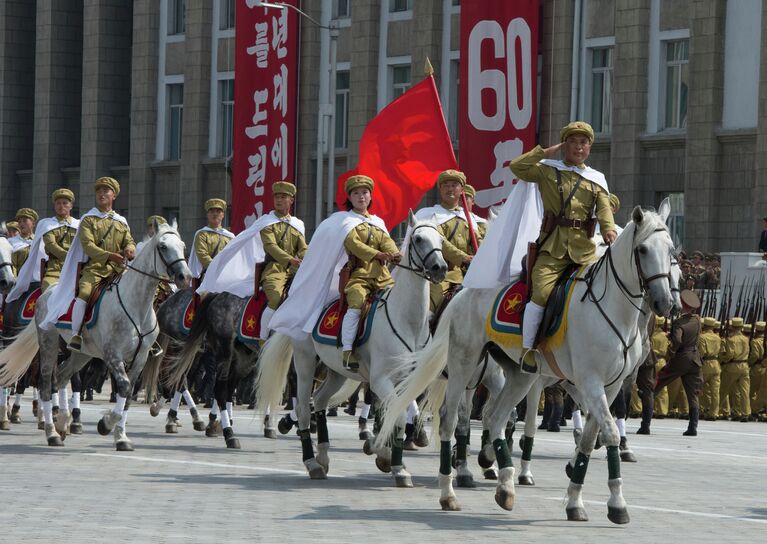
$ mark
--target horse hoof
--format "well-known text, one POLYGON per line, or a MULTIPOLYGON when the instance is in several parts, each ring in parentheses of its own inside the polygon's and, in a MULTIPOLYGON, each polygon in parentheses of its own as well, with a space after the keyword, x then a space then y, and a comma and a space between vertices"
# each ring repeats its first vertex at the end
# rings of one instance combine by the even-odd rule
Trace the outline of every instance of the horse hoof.
POLYGON ((578 507, 575 507, 566 509, 567 517, 568 521, 577 521, 584 522, 588 521, 588 516, 584 508, 578 507))
POLYGON ((403 450, 410 451, 418 451, 419 448, 416 446, 413 440, 406 440, 403 445, 403 450))
POLYGON ((160 407, 156 402, 151 404, 150 409, 150 414, 152 417, 156 417, 159 415, 160 411, 160 407))
POLYGON ((636 463, 637 459, 631 450, 620 451, 620 457, 621 461, 625 462, 636 463))
POLYGON ((612 522, 616 524, 627 524, 630 520, 628 512, 626 508, 622 508, 612 507, 608 506, 608 519, 612 522))
POLYGON ((110 434, 111 430, 105 423, 103 418, 101 418, 98 422, 97 426, 97 430, 100 435, 105 436, 110 434))
POLYGON ((281 434, 285 435, 290 431, 293 426, 293 422, 289 418, 288 416, 285 416, 278 421, 278 429, 281 434))
POLYGON ((363 445, 363 451, 367 456, 372 455, 374 454, 373 441, 373 437, 371 436, 370 438, 366 439, 366 440, 363 445))
POLYGON ((235 437, 231 437, 226 439, 226 445, 228 449, 237 449, 237 450, 241 449, 241 445, 239 439, 235 437))
POLYGON ((323 480, 327 479, 327 474, 322 466, 318 465, 309 469, 309 473, 310 479, 315 480, 323 480))
POLYGON ((208 425, 205 430, 205 433, 206 437, 216 437, 220 436, 220 429, 214 426, 208 425))
POLYGON ((460 488, 475 488, 476 486, 472 475, 463 475, 459 474, 456 478, 456 486, 460 488))
POLYGON ((514 500, 514 496, 503 489, 497 489, 495 495, 495 500, 498 505, 505 510, 509 511, 513 510, 514 500))
MULTIPOLYGON (((38 430, 43 430, 45 429, 45 425, 44 421, 38 421, 38 422, 37 426, 38 430)), ((11 428, 9 427, 6 429, 2 428, 2 426, 0 426, 0 430, 8 430, 11 428)))
POLYGON ((63 440, 58 435, 55 435, 47 437, 47 442, 48 446, 57 447, 63 447, 64 445, 63 440))
POLYGON ((413 486, 412 479, 410 475, 395 475, 395 486, 401 488, 412 488, 413 486))
POLYGON ((490 467, 490 468, 484 470, 483 473, 484 479, 489 480, 497 480, 498 478, 498 472, 494 467, 490 467))
POLYGON ((73 422, 70 426, 69 430, 70 434, 76 434, 78 435, 83 434, 83 428, 82 423, 78 422, 73 422))
POLYGON ((273 430, 275 429, 267 428, 269 429, 264 429, 264 437, 268 439, 276 439, 277 436, 275 431, 273 430))
POLYGON ((379 456, 377 456, 375 462, 378 469, 382 472, 387 473, 391 472, 391 461, 383 459, 379 456))
POLYGON ((416 434, 414 441, 415 445, 420 448, 426 448, 429 444, 429 439, 428 435, 425 430, 421 427, 416 434))
POLYGON ((565 466, 565 471, 568 478, 569 479, 571 479, 572 478, 573 468, 570 462, 568 462, 565 466))
POLYGON ((133 444, 129 441, 120 441, 116 443, 116 451, 123 452, 129 452, 134 451, 134 449, 133 444))
POLYGON ((445 498, 440 498, 439 502, 442 510, 445 511, 460 511, 461 509, 455 497, 449 497, 445 498))
POLYGON ((166 424, 165 426, 165 430, 166 434, 176 434, 178 433, 178 429, 176 425, 174 424, 166 424))
MULTIPOLYGON (((3 420, 5 421, 0 421, 0 430, 5 431, 9 431, 10 429, 10 422, 7 420, 3 420)), ((44 429, 44 424, 41 428, 40 423, 38 423, 38 428, 40 429, 44 429)))
POLYGON ((535 485, 534 480, 532 476, 526 476, 520 475, 518 478, 518 484, 524 486, 533 486, 535 485))
POLYGON ((371 431, 367 430, 360 431, 359 434, 359 439, 364 441, 371 440, 375 437, 374 436, 371 431))
POLYGON ((494 459, 490 458, 485 452, 485 448, 482 448, 478 455, 478 463, 481 468, 485 469, 489 469, 493 465, 494 459))
POLYGON ((204 422, 204 421, 199 420, 193 422, 193 429, 196 431, 201 432, 206 430, 206 426, 204 422))

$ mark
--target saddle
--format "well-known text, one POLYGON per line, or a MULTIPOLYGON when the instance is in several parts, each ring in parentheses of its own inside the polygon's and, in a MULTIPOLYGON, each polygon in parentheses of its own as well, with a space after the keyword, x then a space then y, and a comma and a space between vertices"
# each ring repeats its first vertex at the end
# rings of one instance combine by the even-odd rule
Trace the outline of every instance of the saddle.
MULTIPOLYGON (((319 318, 313 329, 312 338, 319 343, 341 347, 341 334, 343 319, 348 308, 340 298, 330 303, 320 314, 319 318)), ((360 346, 368 340, 370 329, 369 325, 373 318, 380 299, 387 290, 383 289, 371 294, 361 310, 361 315, 354 344, 355 348, 360 346)))
POLYGON ((581 267, 578 265, 570 265, 560 276, 547 301, 543 317, 536 336, 535 345, 537 346, 560 321, 563 315, 569 286, 568 279, 581 267))
MULTIPOLYGON (((114 273, 99 281, 94 287, 88 300, 86 306, 85 316, 83 322, 86 327, 90 328, 94 325, 98 315, 97 306, 104 292, 111 289, 111 287, 118 284, 122 275, 121 273, 114 273)), ((58 317, 56 326, 59 328, 71 328, 72 315, 75 299, 73 299, 66 313, 58 317)))

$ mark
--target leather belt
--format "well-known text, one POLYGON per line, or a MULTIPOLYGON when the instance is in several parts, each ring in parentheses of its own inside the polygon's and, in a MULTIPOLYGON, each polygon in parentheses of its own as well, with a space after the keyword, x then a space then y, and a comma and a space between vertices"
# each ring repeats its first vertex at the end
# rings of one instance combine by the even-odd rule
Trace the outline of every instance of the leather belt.
POLYGON ((716 360, 718 359, 718 356, 706 356, 702 358, 703 361, 716 360))
POLYGON ((572 219, 564 217, 555 217, 555 223, 557 226, 561 226, 578 229, 585 229, 591 224, 592 220, 590 219, 585 220, 577 219, 572 219))
POLYGON ((747 360, 733 360, 726 362, 722 362, 721 365, 735 364, 738 363, 746 363, 749 361, 747 360))

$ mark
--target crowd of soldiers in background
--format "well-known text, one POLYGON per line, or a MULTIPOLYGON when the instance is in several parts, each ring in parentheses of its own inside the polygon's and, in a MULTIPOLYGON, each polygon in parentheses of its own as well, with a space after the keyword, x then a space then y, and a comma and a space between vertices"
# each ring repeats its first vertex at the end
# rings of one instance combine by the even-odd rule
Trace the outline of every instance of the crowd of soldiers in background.
POLYGON ((682 279, 679 287, 682 289, 699 290, 704 289, 719 289, 721 266, 721 260, 719 254, 705 254, 699 250, 694 252, 688 257, 683 251, 678 254, 679 263, 682 273, 682 279))

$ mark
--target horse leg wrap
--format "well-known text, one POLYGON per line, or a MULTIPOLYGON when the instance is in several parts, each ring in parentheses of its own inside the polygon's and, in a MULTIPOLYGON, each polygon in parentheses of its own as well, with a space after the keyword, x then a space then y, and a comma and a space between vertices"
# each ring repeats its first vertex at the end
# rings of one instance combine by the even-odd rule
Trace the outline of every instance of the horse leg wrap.
POLYGON ((443 475, 452 475, 452 452, 451 441, 440 441, 440 467, 439 472, 443 475))
POLYGON ((521 459, 525 461, 530 461, 532 457, 531 458, 533 447, 534 441, 534 437, 530 437, 523 434, 522 441, 522 455, 521 459))
POLYGON ((301 443, 303 456, 302 460, 305 461, 314 457, 314 453, 313 448, 311 437, 309 430, 299 431, 299 435, 301 443))
POLYGON ((620 452, 618 446, 607 446, 608 476, 609 480, 613 480, 621 478, 620 467, 620 452))
MULTIPOLYGON (((584 482, 587 469, 589 461, 589 457, 583 453, 579 452, 576 458, 575 465, 573 468, 571 479, 571 482, 575 484, 582 485, 584 482)), ((617 454, 617 446, 615 449, 617 454)))
POLYGON ((317 434, 317 438, 318 444, 325 443, 329 443, 329 436, 326 417, 327 417, 325 409, 320 411, 316 412, 317 434))
POLYGON ((391 441, 392 442, 391 446, 392 450, 391 465, 394 466, 402 466, 403 449, 404 443, 403 439, 401 435, 403 429, 399 427, 395 428, 395 432, 391 441))
POLYGON ((457 457, 458 461, 465 461, 467 457, 467 453, 469 442, 469 437, 465 435, 459 435, 456 437, 457 441, 457 457))
POLYGON ((481 440, 481 447, 483 447, 489 443, 490 443, 490 435, 489 430, 484 430, 482 431, 481 440))
POLYGON ((499 469, 501 469, 514 466, 513 464, 507 441, 504 439, 497 439, 493 441, 493 447, 498 465, 499 469))

